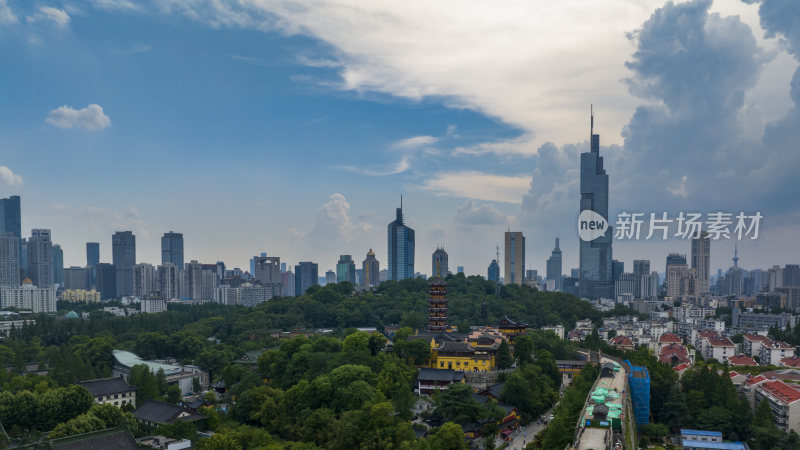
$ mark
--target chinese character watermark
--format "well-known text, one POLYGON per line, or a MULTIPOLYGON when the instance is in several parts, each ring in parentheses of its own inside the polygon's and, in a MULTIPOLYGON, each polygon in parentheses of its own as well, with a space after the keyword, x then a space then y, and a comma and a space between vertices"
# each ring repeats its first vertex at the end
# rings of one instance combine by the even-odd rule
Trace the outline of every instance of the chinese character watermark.
POLYGON ((642 235, 642 228, 646 226, 647 233, 644 239, 649 240, 655 236, 665 240, 671 236, 683 239, 694 239, 705 233, 709 239, 716 240, 724 238, 742 240, 748 238, 753 241, 758 238, 760 225, 763 215, 759 212, 749 215, 741 211, 735 217, 733 213, 721 212, 707 213, 704 221, 701 213, 687 213, 681 212, 674 218, 670 218, 667 212, 649 213, 649 221, 645 222, 645 213, 631 213, 623 211, 617 215, 617 219, 614 228, 614 238, 620 240, 639 240, 642 235))

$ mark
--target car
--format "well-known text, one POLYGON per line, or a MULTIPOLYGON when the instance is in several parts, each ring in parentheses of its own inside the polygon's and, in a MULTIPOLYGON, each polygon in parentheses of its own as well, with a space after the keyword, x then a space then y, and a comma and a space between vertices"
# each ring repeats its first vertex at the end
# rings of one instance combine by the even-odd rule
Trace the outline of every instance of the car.
POLYGON ((550 414, 549 416, 549 420, 551 420, 551 422, 554 418, 554 414, 550 414))

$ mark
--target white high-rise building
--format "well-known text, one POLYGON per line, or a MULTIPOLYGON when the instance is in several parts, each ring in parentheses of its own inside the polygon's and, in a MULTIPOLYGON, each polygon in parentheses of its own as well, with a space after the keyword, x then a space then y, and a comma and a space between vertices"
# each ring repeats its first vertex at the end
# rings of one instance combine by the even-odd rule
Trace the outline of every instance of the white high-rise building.
POLYGON ((162 297, 168 300, 180 298, 180 269, 174 264, 168 262, 158 267, 158 286, 162 297))
POLYGON ((34 285, 41 288, 45 287, 49 287, 54 284, 53 261, 53 247, 51 237, 51 233, 49 229, 33 229, 31 232, 31 238, 28 240, 27 247, 28 256, 27 261, 27 274, 34 285))
POLYGON ((0 286, 18 286, 20 278, 20 257, 19 250, 20 246, 19 239, 11 233, 0 234, 0 286))
POLYGON ((30 310, 34 313, 42 313, 55 312, 57 303, 56 288, 51 286, 41 288, 34 286, 31 280, 26 277, 21 286, 10 286, 0 287, 0 304, 3 308, 12 307, 22 310, 30 310))
POLYGON ((157 280, 155 267, 153 265, 146 263, 141 263, 133 266, 133 295, 140 298, 149 295, 158 290, 157 285, 157 280))

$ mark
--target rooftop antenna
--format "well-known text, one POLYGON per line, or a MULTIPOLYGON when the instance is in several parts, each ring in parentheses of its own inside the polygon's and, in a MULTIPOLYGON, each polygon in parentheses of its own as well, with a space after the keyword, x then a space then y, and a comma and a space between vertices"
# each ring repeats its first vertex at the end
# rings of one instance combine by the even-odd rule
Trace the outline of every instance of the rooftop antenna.
POLYGON ((593 104, 590 104, 590 143, 593 135, 593 104))
POLYGON ((739 262, 738 253, 738 243, 735 243, 735 255, 733 259, 734 265, 734 267, 738 267, 738 260, 739 262))
POLYGON ((499 245, 497 245, 496 248, 496 261, 500 262, 499 261, 499 245))

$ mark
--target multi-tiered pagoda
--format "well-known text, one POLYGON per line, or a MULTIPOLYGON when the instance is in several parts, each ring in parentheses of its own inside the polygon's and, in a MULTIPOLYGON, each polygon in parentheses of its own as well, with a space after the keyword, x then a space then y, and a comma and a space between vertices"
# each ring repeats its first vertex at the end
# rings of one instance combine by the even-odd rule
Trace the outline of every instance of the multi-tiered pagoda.
POLYGON ((429 321, 428 332, 437 333, 445 332, 448 327, 448 314, 447 283, 437 275, 429 285, 429 321))

